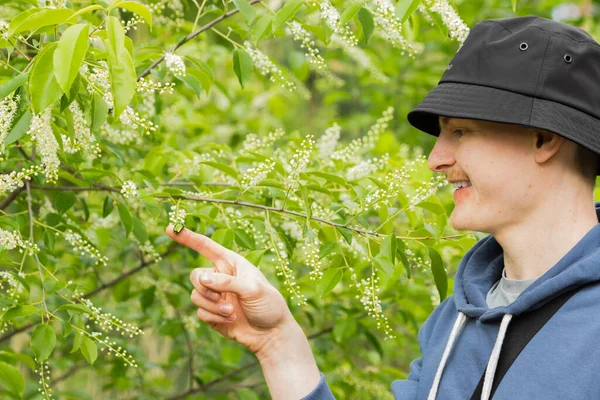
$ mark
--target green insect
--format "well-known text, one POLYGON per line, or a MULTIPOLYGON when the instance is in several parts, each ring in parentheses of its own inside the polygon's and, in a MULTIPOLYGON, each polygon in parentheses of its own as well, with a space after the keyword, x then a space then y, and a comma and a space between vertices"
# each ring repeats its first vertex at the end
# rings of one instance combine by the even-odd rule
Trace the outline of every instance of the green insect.
POLYGON ((179 234, 184 228, 184 224, 180 222, 178 222, 174 225, 173 230, 175 234, 179 234))

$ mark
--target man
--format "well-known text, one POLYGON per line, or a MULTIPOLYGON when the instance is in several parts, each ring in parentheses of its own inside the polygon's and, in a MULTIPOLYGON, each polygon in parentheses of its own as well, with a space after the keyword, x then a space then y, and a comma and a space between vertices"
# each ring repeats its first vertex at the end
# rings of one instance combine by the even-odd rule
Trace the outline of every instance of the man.
MULTIPOLYGON (((397 399, 470 399, 485 371, 481 399, 513 399, 600 399, 600 347, 596 344, 600 329, 600 203, 593 204, 595 177, 600 173, 600 47, 585 31, 535 16, 484 21, 474 26, 470 34, 449 65, 438 86, 407 116, 412 125, 438 138, 429 158, 429 167, 462 187, 454 192, 455 206, 450 219, 452 227, 490 233, 465 254, 456 275, 454 293, 438 306, 418 332, 422 357, 412 362, 408 379, 393 381, 392 390, 397 399), (494 378, 499 359, 508 327, 514 317, 536 310, 562 294, 578 289, 522 350, 499 383, 494 378)), ((169 236, 209 257, 219 272, 211 273, 212 283, 198 280, 200 273, 211 269, 195 269, 190 277, 196 289, 192 295, 199 317, 227 337, 241 342, 258 356, 273 399, 333 400, 323 374, 319 372, 306 337, 287 309, 284 300, 257 269, 240 256, 189 230, 176 237, 167 227, 169 236), (233 303, 233 323, 218 315, 218 303, 233 303)))

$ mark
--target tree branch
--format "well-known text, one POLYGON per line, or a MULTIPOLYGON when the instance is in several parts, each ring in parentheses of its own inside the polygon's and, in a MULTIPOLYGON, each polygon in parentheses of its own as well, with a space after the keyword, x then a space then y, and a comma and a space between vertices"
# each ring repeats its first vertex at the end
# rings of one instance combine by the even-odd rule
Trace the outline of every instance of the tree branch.
MULTIPOLYGON (((173 52, 183 45, 197 36, 203 32, 211 28, 218 23, 227 18, 237 13, 240 10, 236 9, 231 11, 230 11, 217 18, 200 28, 196 31, 191 33, 174 46, 171 52, 173 52)), ((157 66, 165 59, 165 56, 163 55, 149 66, 146 70, 142 72, 138 78, 138 82, 142 78, 146 76, 157 66)), ((251 0, 248 5, 253 5, 260 2, 260 0, 251 0)))

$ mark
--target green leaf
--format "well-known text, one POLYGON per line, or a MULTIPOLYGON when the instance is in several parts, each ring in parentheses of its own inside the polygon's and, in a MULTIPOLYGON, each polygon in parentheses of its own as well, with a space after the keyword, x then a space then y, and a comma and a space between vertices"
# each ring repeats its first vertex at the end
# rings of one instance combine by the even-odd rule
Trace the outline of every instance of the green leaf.
POLYGON ((0 361, 0 385, 7 391, 20 399, 22 398, 25 387, 25 384, 23 376, 20 373, 17 368, 7 363, 0 361))
POLYGON ((406 272, 409 279, 411 278, 411 267, 407 257, 405 253, 406 247, 403 240, 398 238, 396 238, 396 255, 401 261, 404 267, 406 272))
POLYGON ((431 260, 431 266, 436 286, 438 290, 440 297, 440 301, 442 301, 446 298, 448 285, 448 279, 446 271, 444 267, 442 259, 438 251, 432 247, 428 247, 430 260, 431 260))
POLYGON ((91 310, 86 306, 81 304, 64 304, 57 308, 57 310, 68 310, 86 314, 92 314, 91 310))
POLYGON ((326 243, 322 243, 319 252, 319 259, 320 259, 334 252, 337 246, 337 243, 333 242, 324 242, 326 243))
POLYGON ((133 225, 132 218, 127 207, 123 203, 119 202, 118 201, 117 205, 120 218, 126 233, 126 237, 131 232, 133 225))
POLYGON ((113 119, 117 119, 133 98, 135 91, 137 78, 133 61, 131 55, 125 46, 125 36, 123 28, 120 21, 115 17, 109 16, 106 21, 107 31, 107 38, 105 44, 108 58, 109 72, 109 79, 114 101, 113 119))
POLYGON ((271 32, 271 25, 273 21, 273 17, 266 15, 262 15, 264 16, 259 17, 257 21, 251 29, 251 37, 253 41, 257 44, 266 36, 271 32))
POLYGON ((73 23, 77 22, 77 18, 81 15, 100 9, 104 8, 100 5, 91 5, 79 10, 69 17, 66 21, 68 23, 73 23))
POLYGON ((512 0, 512 9, 514 13, 515 11, 516 13, 517 9, 518 0, 512 0))
POLYGON ((23 114, 21 114, 19 118, 14 125, 10 132, 5 139, 4 144, 7 145, 15 142, 18 140, 28 131, 32 116, 30 110, 27 109, 23 114))
POLYGON ((381 244, 379 252, 379 256, 387 257, 393 264, 395 263, 396 245, 396 238, 395 233, 391 233, 391 234, 385 237, 381 244))
POLYGON ((336 321, 333 331, 334 340, 338 343, 343 343, 347 339, 351 337, 356 333, 357 329, 357 318, 347 317, 336 321))
POLYGON ((250 56, 246 51, 242 50, 236 48, 233 52, 233 63, 234 71, 242 88, 244 87, 246 83, 250 80, 253 74, 253 65, 252 60, 250 56))
POLYGON ((89 38, 88 40, 89 24, 79 24, 68 27, 63 33, 58 43, 53 57, 54 73, 56 79, 65 94, 68 94, 70 88, 78 73, 80 67, 85 57, 88 48, 89 38))
POLYGON ((387 256, 377 255, 374 259, 375 264, 377 268, 381 270, 385 273, 390 277, 392 277, 393 272, 394 268, 394 264, 391 261, 387 256))
POLYGON ((5 321, 10 321, 19 318, 31 315, 32 314, 40 313, 40 310, 34 306, 30 305, 20 305, 10 309, 3 315, 1 319, 5 321))
POLYGON ((21 74, 12 79, 1 86, 0 87, 0 99, 4 99, 11 93, 24 84, 28 77, 27 73, 21 74))
POLYGON ((421 0, 401 0, 396 6, 395 10, 396 16, 400 19, 403 24, 417 8, 421 2, 421 0))
POLYGON ((239 9, 242 14, 246 20, 248 25, 249 26, 250 26, 256 17, 257 14, 255 9, 250 5, 248 1, 244 0, 233 0, 234 3, 237 9, 239 9))
POLYGON ((248 253, 245 257, 249 262, 255 266, 259 266, 263 256, 266 251, 266 249, 262 249, 264 250, 255 250, 248 253))
POLYGON ((330 173, 319 171, 308 171, 307 170, 306 175, 312 175, 326 179, 328 181, 347 187, 351 186, 350 185, 343 177, 330 173))
POLYGON ((82 336, 81 341, 81 346, 80 348, 81 352, 86 359, 90 365, 93 365, 97 358, 97 347, 95 342, 86 336, 82 336))
POLYGON ((16 16, 10 23, 8 31, 8 36, 11 36, 17 33, 30 30, 33 31, 41 27, 60 24, 65 22, 74 14, 73 10, 65 8, 60 9, 38 8, 24 11, 16 16))
POLYGON ((343 268, 331 268, 324 271, 322 281, 321 279, 322 284, 321 288, 322 288, 320 297, 323 298, 327 294, 333 290, 341 280, 343 276, 343 268))
POLYGON ((112 211, 114 207, 113 203, 113 199, 109 196, 107 196, 104 201, 103 206, 103 218, 106 218, 112 211))
POLYGON ((199 164, 203 164, 208 165, 221 171, 237 180, 238 176, 238 174, 236 170, 228 165, 222 163, 210 161, 204 161, 199 164))
POLYGON ((294 0, 289 2, 278 11, 273 21, 272 26, 273 32, 279 29, 288 21, 293 17, 304 3, 304 0, 294 0))
POLYGON ((31 98, 31 103, 35 114, 39 114, 61 97, 62 91, 58 83, 55 79, 53 61, 53 55, 56 48, 56 43, 51 43, 46 47, 36 56, 35 63, 29 76, 28 85, 31 98))
POLYGON ((64 214, 67 211, 75 204, 76 198, 75 193, 67 191, 63 191, 58 193, 58 194, 54 199, 54 203, 55 207, 60 215, 64 214))
POLYGON ((0 350, 0 358, 7 359, 11 359, 16 361, 20 361, 24 363, 33 371, 36 369, 36 365, 33 359, 29 356, 25 354, 16 353, 2 350, 0 350))
POLYGON ((54 329, 51 325, 47 324, 39 324, 35 329, 32 334, 30 345, 36 357, 36 360, 38 363, 47 360, 54 348, 56 343, 56 334, 54 329))
POLYGON ((358 13, 358 19, 362 27, 366 43, 368 44, 372 35, 374 31, 374 20, 372 15, 369 10, 365 8, 361 8, 358 13))
POLYGON ((440 204, 433 202, 422 202, 415 205, 418 207, 420 207, 428 210, 429 211, 438 215, 445 214, 445 210, 440 204))
POLYGON ((148 236, 146 228, 144 224, 136 217, 132 217, 133 225, 133 232, 135 237, 139 240, 142 245, 148 240, 148 236))
POLYGON ((242 229, 234 229, 235 239, 236 243, 241 246, 247 249, 254 250, 256 247, 254 239, 252 236, 248 235, 248 233, 242 229))
POLYGON ((234 232, 230 229, 217 229, 213 234, 211 238, 213 240, 225 247, 230 249, 232 246, 234 239, 234 232))
POLYGON ((149 10, 146 5, 139 3, 131 1, 125 1, 117 4, 117 7, 126 9, 138 15, 143 18, 148 25, 150 30, 152 30, 152 16, 149 10))
POLYGON ((73 340, 73 346, 71 352, 70 351, 71 354, 79 350, 81 346, 81 343, 82 335, 79 331, 75 331, 74 337, 73 340))
POLYGON ((55 232, 49 229, 45 229, 44 234, 44 243, 47 249, 51 252, 54 250, 55 236, 55 232))
POLYGON ((108 114, 108 106, 105 102, 101 96, 95 93, 92 99, 92 119, 91 130, 93 131, 99 128, 106 122, 108 114))
POLYGON ((352 231, 346 228, 336 226, 336 229, 341 233, 348 244, 351 244, 352 242, 352 231))
POLYGON ((341 25, 346 25, 359 11, 363 6, 365 2, 356 2, 354 3, 353 3, 341 13, 340 17, 340 21, 339 21, 341 25))

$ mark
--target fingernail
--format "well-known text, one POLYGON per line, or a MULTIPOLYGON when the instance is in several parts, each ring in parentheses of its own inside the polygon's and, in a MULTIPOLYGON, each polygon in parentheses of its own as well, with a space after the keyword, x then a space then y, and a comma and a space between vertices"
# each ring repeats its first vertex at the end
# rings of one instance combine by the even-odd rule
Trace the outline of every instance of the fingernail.
POLYGON ((219 311, 224 314, 228 314, 232 310, 232 306, 228 304, 224 304, 226 305, 222 305, 219 307, 219 311))
POLYGON ((212 283, 212 280, 208 273, 204 272, 205 273, 202 273, 200 277, 200 281, 203 283, 207 283, 208 284, 212 283))

